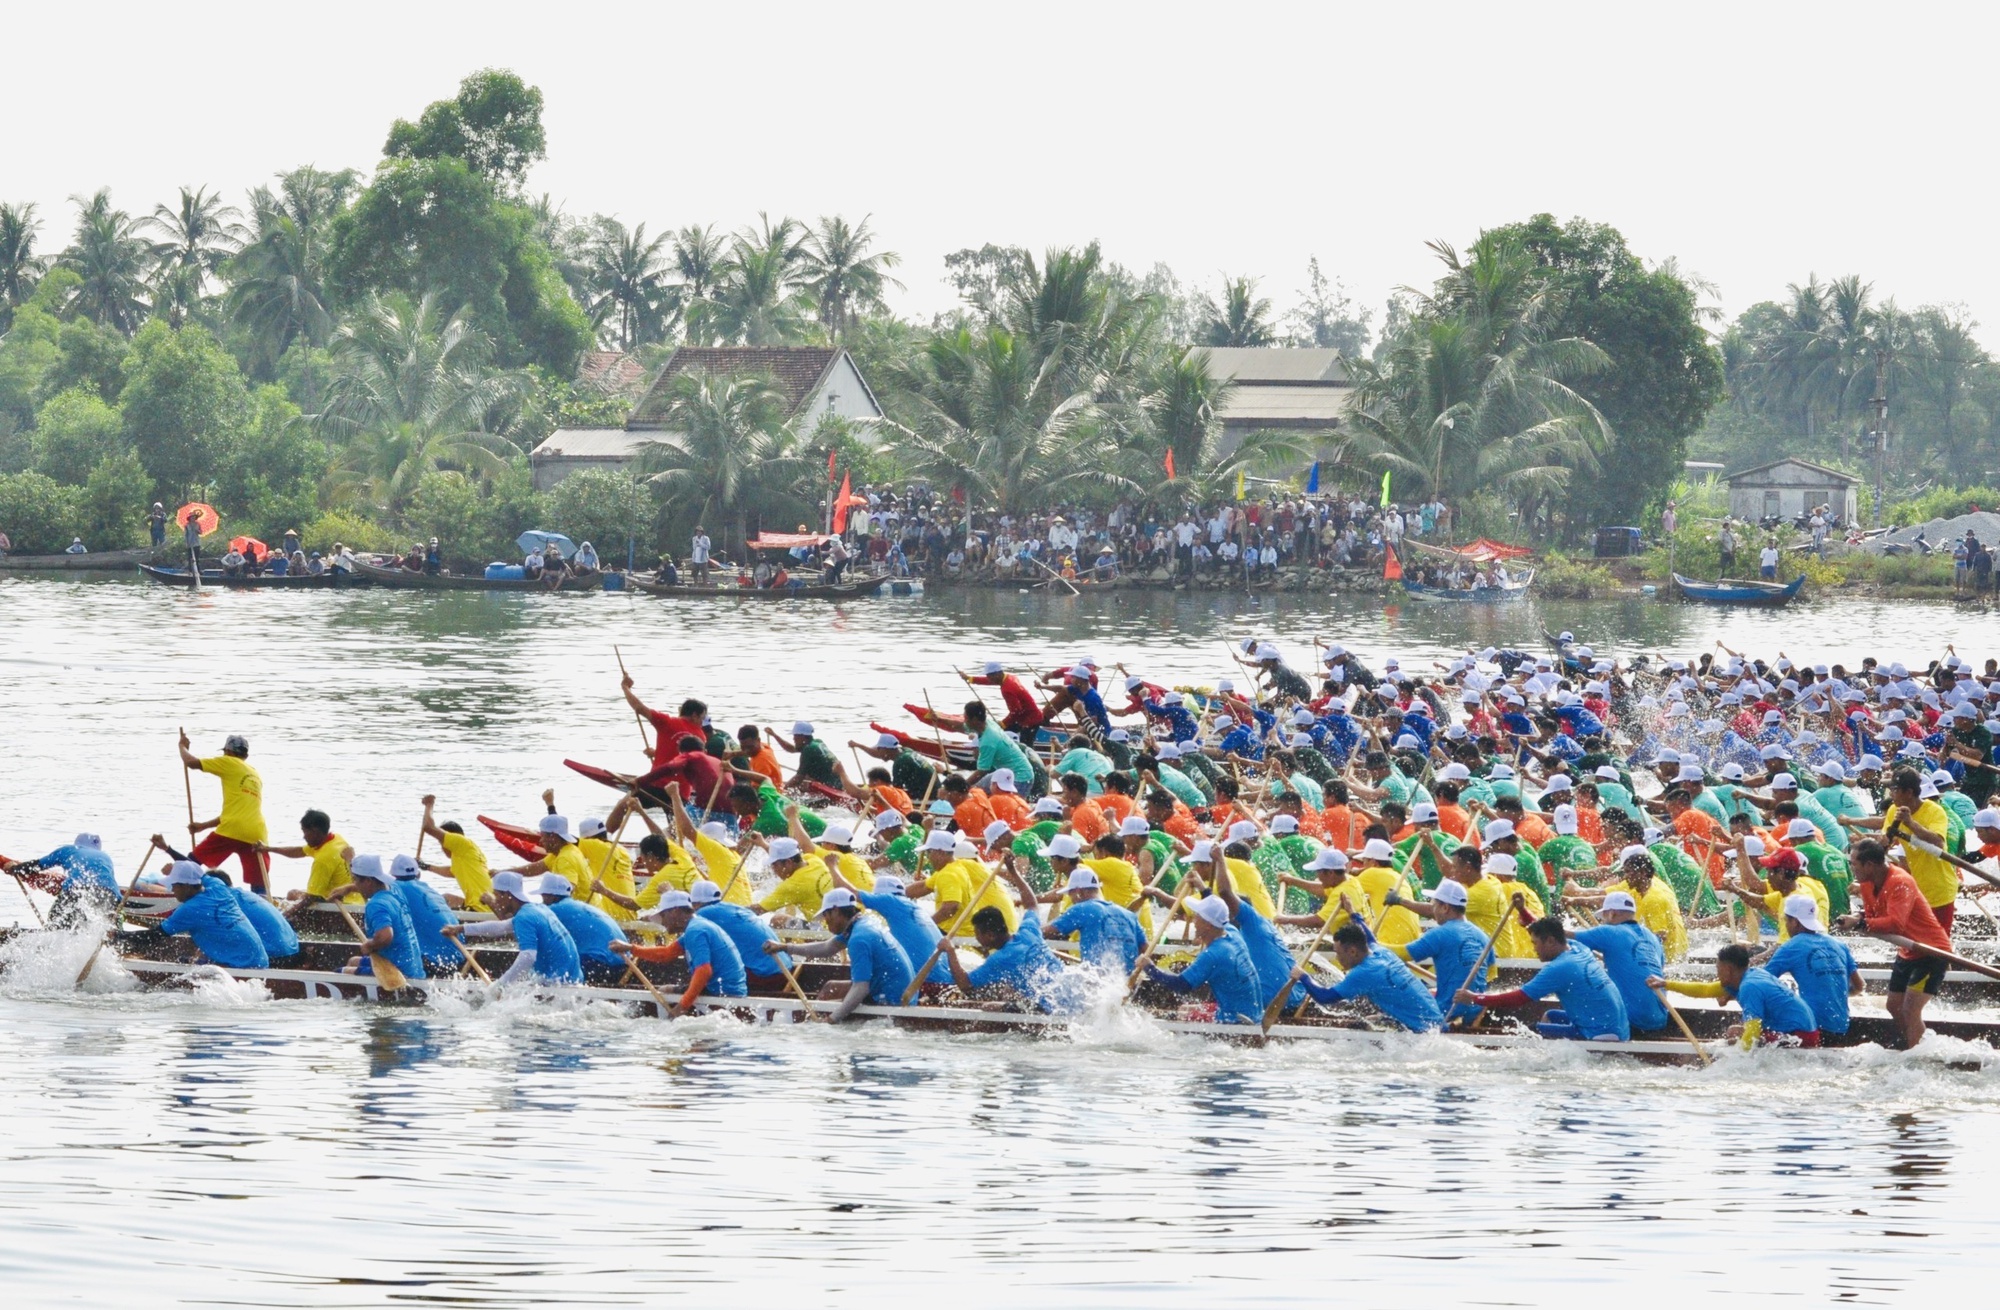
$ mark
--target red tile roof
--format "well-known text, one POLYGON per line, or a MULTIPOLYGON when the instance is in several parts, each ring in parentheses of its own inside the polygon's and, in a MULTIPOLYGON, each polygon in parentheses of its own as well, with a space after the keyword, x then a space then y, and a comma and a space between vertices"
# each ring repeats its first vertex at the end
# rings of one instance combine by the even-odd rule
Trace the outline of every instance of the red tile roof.
POLYGON ((667 388, 674 375, 700 370, 716 376, 766 375, 787 398, 787 418, 798 411, 836 358, 839 350, 828 347, 709 347, 681 346, 668 358, 628 421, 629 428, 657 427, 662 424, 667 407, 667 388))
POLYGON ((578 366, 577 383, 580 387, 594 389, 609 395, 635 401, 647 390, 647 379, 644 367, 635 355, 615 351, 590 351, 583 354, 578 366))

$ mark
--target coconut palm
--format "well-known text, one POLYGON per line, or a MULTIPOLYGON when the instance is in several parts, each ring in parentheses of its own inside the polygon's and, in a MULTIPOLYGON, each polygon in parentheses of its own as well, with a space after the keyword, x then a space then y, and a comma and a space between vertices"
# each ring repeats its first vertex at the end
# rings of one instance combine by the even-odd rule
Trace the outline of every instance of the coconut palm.
POLYGON ((671 279, 666 287, 666 310, 685 324, 691 341, 702 345, 710 342, 707 324, 726 255, 726 240, 711 227, 690 224, 673 235, 671 279))
POLYGON ((0 203, 0 331, 11 323, 12 311, 30 296, 49 261, 34 252, 35 239, 41 225, 33 202, 0 203))
POLYGON ((154 309, 177 328, 203 300, 208 280, 217 275, 226 261, 241 247, 248 234, 237 209, 223 204, 220 196, 204 187, 180 188, 177 205, 158 204, 152 216, 139 225, 161 236, 150 248, 156 263, 154 309))
POLYGON ((365 493, 374 504, 393 513, 401 510, 423 475, 441 468, 487 478, 504 470, 519 448, 492 430, 493 423, 526 394, 530 382, 524 374, 491 368, 492 340, 469 325, 462 311, 445 316, 432 294, 415 303, 404 295, 371 296, 333 338, 336 375, 326 410, 317 418, 320 431, 344 449, 334 465, 338 490, 365 493))
POLYGON ((230 316, 251 334, 265 375, 296 339, 320 347, 330 340, 334 325, 324 284, 325 254, 330 224, 342 209, 357 180, 352 169, 329 174, 308 166, 280 176, 278 192, 258 186, 250 196, 256 234, 225 269, 231 285, 226 304, 230 316))
POLYGON ((1277 337, 1271 318, 1271 301, 1255 296, 1256 279, 1244 277, 1224 280, 1221 303, 1204 300, 1205 320, 1199 331, 1202 344, 1218 347, 1260 347, 1272 345, 1277 337))
POLYGON ((696 370, 677 374, 670 380, 661 436, 641 447, 638 464, 678 510, 722 529, 725 551, 744 546, 751 514, 785 504, 796 481, 807 472, 812 461, 797 454, 797 439, 786 425, 787 399, 768 379, 755 376, 715 376, 696 370))
POLYGON ((644 222, 630 230, 615 219, 606 219, 589 257, 587 284, 591 288, 585 307, 599 323, 614 323, 613 341, 624 351, 664 337, 668 320, 665 313, 666 279, 670 266, 666 250, 672 236, 664 232, 648 241, 644 222))
POLYGON ((129 335, 137 330, 147 316, 146 283, 151 261, 151 248, 128 213, 112 208, 108 187, 87 198, 72 196, 80 211, 73 243, 59 257, 59 264, 76 272, 81 279, 67 306, 70 311, 129 335))
POLYGON ((1212 376, 1207 350, 1172 346, 1148 374, 1142 407, 1146 437, 1132 448, 1139 462, 1128 474, 1152 496, 1192 504, 1211 503, 1230 494, 1238 473, 1289 471, 1310 462, 1318 445, 1334 435, 1266 430, 1252 432, 1233 448, 1224 447, 1222 409, 1235 383, 1212 376), (1165 474, 1165 458, 1171 451, 1176 475, 1170 481, 1165 474))
POLYGON ((833 340, 841 339, 850 326, 857 310, 887 311, 883 296, 885 286, 903 286, 884 272, 901 262, 894 252, 868 253, 875 239, 868 226, 868 215, 851 228, 842 216, 824 217, 805 240, 801 263, 802 287, 818 305, 818 319, 833 340))
POLYGON ((789 344, 803 337, 810 307, 799 281, 805 249, 802 230, 796 221, 785 217, 773 225, 767 214, 760 214, 760 227, 740 232, 731 238, 729 254, 720 267, 714 299, 700 306, 706 336, 711 340, 756 346, 789 344))

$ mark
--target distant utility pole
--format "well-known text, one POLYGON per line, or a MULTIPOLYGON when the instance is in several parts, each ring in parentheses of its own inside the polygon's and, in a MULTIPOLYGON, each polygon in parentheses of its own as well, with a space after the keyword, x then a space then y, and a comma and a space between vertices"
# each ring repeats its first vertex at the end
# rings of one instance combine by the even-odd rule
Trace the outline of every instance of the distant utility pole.
POLYGON ((1886 390, 1886 376, 1889 353, 1884 347, 1874 351, 1875 373, 1875 388, 1871 403, 1873 410, 1874 473, 1873 526, 1880 527, 1884 520, 1885 469, 1888 438, 1886 422, 1887 405, 1886 390))

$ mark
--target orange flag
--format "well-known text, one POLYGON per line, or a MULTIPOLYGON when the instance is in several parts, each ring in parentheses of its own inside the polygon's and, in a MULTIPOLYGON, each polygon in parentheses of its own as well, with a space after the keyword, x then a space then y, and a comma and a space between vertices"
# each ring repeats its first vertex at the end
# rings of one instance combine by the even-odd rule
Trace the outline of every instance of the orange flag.
POLYGON ((1385 543, 1385 564, 1383 577, 1388 580, 1400 580, 1403 576, 1403 571, 1393 544, 1385 543))
POLYGON ((832 531, 837 534, 844 533, 848 510, 852 507, 866 503, 865 498, 853 494, 851 490, 851 473, 844 473, 840 490, 834 502, 834 512, 832 522, 832 531))
POLYGON ((1164 461, 1164 469, 1169 481, 1174 481, 1177 475, 1173 451, 1169 449, 1166 453, 1164 461))

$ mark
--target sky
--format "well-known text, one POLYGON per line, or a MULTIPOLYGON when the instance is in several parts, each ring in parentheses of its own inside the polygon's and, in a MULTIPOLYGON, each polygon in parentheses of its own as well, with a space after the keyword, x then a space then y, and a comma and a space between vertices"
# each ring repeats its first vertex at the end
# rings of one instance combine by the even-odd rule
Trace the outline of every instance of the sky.
POLYGON ((278 7, 211 0, 186 24, 139 5, 59 6, 27 6, 9 16, 8 98, 16 116, 0 150, 0 200, 37 202, 49 250, 67 243, 75 196, 108 184, 119 207, 145 213, 182 185, 209 184, 233 197, 293 165, 372 168, 391 120, 416 115, 476 67, 510 67, 544 92, 549 154, 529 179, 576 215, 604 212, 653 230, 695 222, 741 228, 760 214, 864 216, 903 262, 892 307, 920 317, 951 306, 942 256, 990 241, 1040 249, 1100 240, 1108 257, 1140 272, 1162 261, 1196 289, 1248 274, 1281 313, 1297 300, 1311 255, 1377 317, 1390 291, 1435 276, 1427 239, 1466 245, 1480 229, 1544 212, 1614 224, 1644 259, 1671 258, 1710 281, 1729 315, 1807 278, 1859 273, 1902 306, 1962 302, 2000 344, 2000 262, 1975 258, 1997 199, 1988 147, 1990 60, 2000 19, 1991 7, 1746 4, 1215 5, 1070 3, 792 5, 351 3, 278 7))

